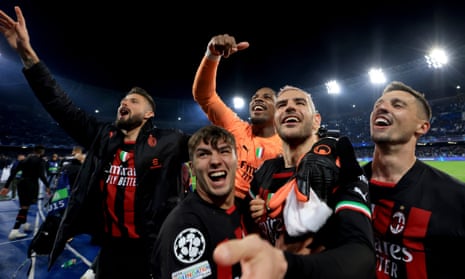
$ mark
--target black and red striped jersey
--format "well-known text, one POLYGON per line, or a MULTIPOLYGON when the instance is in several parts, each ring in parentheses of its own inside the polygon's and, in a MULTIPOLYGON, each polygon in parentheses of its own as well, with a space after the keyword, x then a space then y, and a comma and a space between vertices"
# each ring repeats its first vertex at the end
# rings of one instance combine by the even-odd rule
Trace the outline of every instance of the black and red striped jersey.
POLYGON ((375 247, 377 255, 377 279, 402 278, 428 279, 441 278, 464 278, 463 264, 465 257, 460 255, 465 249, 465 184, 445 173, 428 165, 418 159, 413 167, 395 184, 382 182, 371 179, 371 162, 363 167, 370 181, 369 186, 372 205, 373 226, 375 237, 375 247))

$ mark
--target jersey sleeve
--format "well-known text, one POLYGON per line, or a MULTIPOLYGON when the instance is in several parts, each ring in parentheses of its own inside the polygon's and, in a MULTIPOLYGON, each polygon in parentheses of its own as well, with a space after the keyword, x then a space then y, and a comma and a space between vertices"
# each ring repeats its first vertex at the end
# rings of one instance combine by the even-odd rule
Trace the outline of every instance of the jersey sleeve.
POLYGON ((189 278, 185 277, 193 273, 198 274, 202 274, 206 277, 211 274, 214 264, 208 255, 212 255, 214 247, 207 242, 208 238, 201 222, 195 214, 182 214, 182 216, 176 215, 166 221, 159 235, 159 238, 156 243, 154 252, 156 261, 155 265, 155 278, 189 278))
POLYGON ((229 130, 233 128, 240 123, 243 123, 239 116, 229 107, 225 104, 216 91, 216 75, 219 61, 215 61, 209 60, 205 57, 204 57, 195 75, 193 87, 193 94, 194 100, 198 103, 209 119, 214 124, 229 130))
POLYGON ((340 187, 335 194, 334 208, 335 212, 330 218, 327 223, 317 234, 315 238, 319 244, 324 246, 325 250, 319 253, 303 256, 298 256, 285 251, 285 256, 288 261, 288 271, 285 278, 297 278, 298 276, 308 278, 342 278, 347 279, 374 278, 376 263, 376 259, 374 247, 373 232, 371 220, 371 213, 369 206, 368 185, 364 182, 358 181, 340 187))

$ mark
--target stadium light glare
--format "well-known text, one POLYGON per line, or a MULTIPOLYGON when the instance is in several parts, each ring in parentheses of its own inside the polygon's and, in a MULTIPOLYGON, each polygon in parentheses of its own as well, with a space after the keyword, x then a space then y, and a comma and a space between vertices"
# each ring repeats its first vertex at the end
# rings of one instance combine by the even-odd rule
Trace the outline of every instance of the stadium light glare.
POLYGON ((434 49, 429 52, 429 55, 425 55, 426 63, 427 63, 429 68, 431 68, 436 69, 441 68, 446 64, 448 63, 448 57, 445 51, 441 49, 437 48, 434 49))
POLYGON ((325 84, 327 91, 328 94, 332 94, 336 95, 340 93, 341 91, 341 90, 340 86, 336 80, 332 80, 325 83, 325 84))
POLYGON ((239 109, 239 110, 243 108, 245 106, 245 102, 243 98, 239 97, 234 97, 233 100, 234 107, 235 109, 239 109))
POLYGON ((371 83, 376 84, 384 84, 386 81, 386 77, 382 69, 380 68, 373 68, 368 72, 370 79, 371 83))

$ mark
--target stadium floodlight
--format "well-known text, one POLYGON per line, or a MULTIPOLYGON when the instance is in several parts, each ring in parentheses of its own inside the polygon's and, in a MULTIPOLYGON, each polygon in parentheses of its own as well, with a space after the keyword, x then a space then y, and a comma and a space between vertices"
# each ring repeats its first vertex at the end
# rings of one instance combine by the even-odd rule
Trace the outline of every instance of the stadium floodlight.
POLYGON ((376 84, 384 84, 386 81, 386 77, 382 69, 378 68, 373 68, 368 72, 370 79, 371 83, 376 84))
POLYGON ((325 84, 327 91, 328 94, 338 94, 342 91, 341 90, 340 86, 336 80, 332 80, 325 83, 325 84))
POLYGON ((432 68, 436 69, 441 68, 446 64, 448 63, 448 57, 444 50, 437 48, 434 49, 429 52, 429 55, 425 55, 425 58, 429 68, 432 68))
POLYGON ((245 102, 243 98, 239 97, 234 97, 233 100, 234 107, 235 109, 239 109, 239 110, 243 108, 245 104, 245 102))

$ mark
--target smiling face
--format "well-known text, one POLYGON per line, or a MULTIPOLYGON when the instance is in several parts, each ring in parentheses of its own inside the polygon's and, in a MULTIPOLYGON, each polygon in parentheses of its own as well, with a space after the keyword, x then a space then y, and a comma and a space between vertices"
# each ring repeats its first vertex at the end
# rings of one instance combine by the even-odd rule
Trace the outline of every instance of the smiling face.
POLYGON ((126 95, 121 101, 118 109, 115 123, 117 127, 124 130, 129 131, 142 126, 146 121, 148 119, 154 115, 152 107, 145 97, 136 93, 126 95))
POLYGON ((321 119, 319 113, 317 113, 309 94, 297 88, 288 86, 281 90, 277 97, 275 106, 276 110, 274 118, 278 133, 284 142, 294 145, 307 140, 308 138, 317 133, 320 126, 321 119))
POLYGON ((429 129, 430 125, 424 110, 421 109, 421 104, 413 94, 400 90, 394 90, 383 94, 375 103, 370 118, 370 131, 373 142, 377 144, 404 144, 410 142, 416 142, 418 138, 426 133, 429 129))
POLYGON ((257 125, 262 124, 266 124, 273 125, 273 118, 275 110, 274 104, 276 97, 274 90, 270 88, 265 87, 258 89, 252 97, 249 103, 249 111, 252 124, 257 125))
POLYGON ((202 128, 193 135, 189 141, 189 151, 191 159, 191 164, 192 174, 196 176, 196 191, 205 201, 216 204, 221 207, 227 208, 233 204, 234 200, 234 188, 235 176, 237 165, 237 160, 234 137, 223 128, 216 126, 209 126, 202 128))

